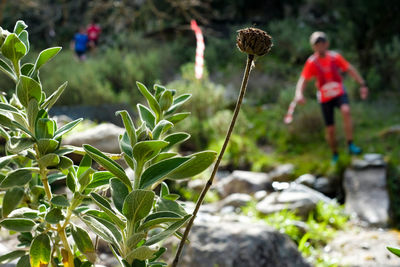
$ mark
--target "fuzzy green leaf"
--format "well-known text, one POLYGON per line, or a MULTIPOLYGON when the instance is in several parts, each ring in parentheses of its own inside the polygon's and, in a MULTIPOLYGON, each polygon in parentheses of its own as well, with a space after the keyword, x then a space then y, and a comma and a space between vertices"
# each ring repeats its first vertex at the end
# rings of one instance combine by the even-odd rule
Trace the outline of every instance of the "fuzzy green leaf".
POLYGON ((55 56, 57 55, 62 48, 60 47, 54 47, 46 49, 42 51, 41 51, 35 63, 35 71, 36 71, 49 61, 55 56))
POLYGON ((165 137, 164 140, 165 141, 169 143, 166 147, 162 149, 163 153, 165 151, 168 151, 171 147, 175 145, 183 142, 190 138, 190 134, 188 134, 183 132, 179 132, 177 133, 171 134, 165 137))
POLYGON ((21 75, 16 88, 16 92, 19 100, 24 107, 28 107, 29 100, 33 98, 40 102, 41 98, 42 89, 40 84, 38 82, 31 78, 27 76, 23 75, 21 75))
POLYGON ((155 139, 159 139, 160 136, 166 132, 172 127, 174 126, 173 123, 170 122, 166 120, 161 120, 154 128, 152 132, 153 138, 155 139))
POLYGON ((35 130, 35 135, 37 139, 53 139, 53 138, 55 131, 56 124, 54 120, 46 118, 41 118, 37 120, 35 130))
POLYGON ((42 107, 43 108, 47 110, 51 109, 51 108, 57 101, 65 89, 68 83, 66 82, 65 82, 54 92, 43 102, 42 107))
POLYGON ((37 141, 37 143, 38 149, 41 154, 44 155, 48 153, 56 152, 55 151, 60 143, 57 140, 45 138, 43 138, 37 141))
POLYGON ((14 28, 13 32, 18 35, 24 30, 28 27, 24 21, 22 20, 18 20, 15 25, 14 28))
POLYGON ((33 99, 30 99, 28 104, 27 111, 28 122, 30 129, 35 129, 35 125, 37 116, 39 112, 38 102, 35 98, 31 98, 33 99))
POLYGON ((133 147, 137 141, 136 131, 132 120, 129 114, 126 110, 121 110, 123 111, 119 111, 115 114, 119 114, 121 117, 123 121, 124 125, 125 128, 130 140, 131 147, 133 147))
POLYGON ((135 249, 128 254, 126 258, 128 262, 132 262, 134 259, 141 260, 151 259, 158 250, 147 246, 142 246, 140 247, 135 249))
POLYGON ((147 127, 151 130, 155 127, 156 119, 156 118, 152 111, 145 106, 141 104, 138 104, 137 107, 141 120, 145 122, 147 127))
POLYGON ((155 195, 153 191, 143 190, 134 190, 127 195, 124 202, 122 212, 129 222, 133 224, 147 216, 153 206, 153 202, 155 195))
POLYGON ((26 63, 22 65, 21 70, 21 74, 27 76, 28 76, 32 73, 34 66, 34 64, 32 63, 26 63))
POLYGON ((90 185, 91 179, 92 181, 92 176, 95 171, 94 169, 90 168, 88 169, 87 169, 78 177, 78 181, 80 185, 80 192, 83 192, 86 188, 89 183, 90 185))
POLYGON ((174 157, 178 155, 178 153, 174 152, 162 152, 159 154, 154 158, 153 157, 152 163, 156 163, 170 158, 174 157))
POLYGON ((124 154, 132 159, 133 156, 132 147, 130 143, 130 140, 127 132, 125 131, 123 135, 121 135, 119 141, 119 145, 121 150, 124 154))
POLYGON ((155 267, 160 267, 167 266, 167 264, 162 263, 159 265, 153 265, 157 263, 153 262, 156 261, 167 249, 164 247, 160 247, 158 251, 157 251, 152 259, 149 259, 150 265, 150 266, 155 267))
POLYGON ((56 195, 58 196, 54 196, 51 200, 51 203, 56 206, 61 207, 69 207, 70 205, 69 201, 68 200, 65 196, 61 195, 56 195))
POLYGON ((144 189, 150 187, 155 183, 160 181, 163 179, 173 171, 178 168, 186 162, 190 160, 190 158, 182 157, 175 157, 177 158, 166 159, 168 160, 161 161, 151 166, 144 171, 141 177, 140 182, 139 188, 144 189))
POLYGON ((113 244, 117 247, 119 247, 119 243, 122 239, 122 237, 119 231, 112 223, 108 222, 105 220, 100 218, 87 216, 84 216, 83 219, 87 226, 100 237, 106 241, 113 244))
POLYGON ((58 208, 53 208, 46 214, 45 219, 48 223, 52 224, 56 224, 60 222, 60 221, 64 219, 64 215, 63 215, 61 210, 58 208))
POLYGON ((20 110, 19 110, 15 107, 9 104, 5 103, 0 103, 0 110, 2 110, 16 113, 20 113, 20 110))
POLYGON ((5 156, 0 158, 0 169, 4 168, 6 166, 10 163, 12 159, 16 158, 19 155, 8 155, 10 156, 5 156))
POLYGON ((397 256, 400 257, 400 249, 398 248, 390 247, 386 247, 388 250, 397 256))
POLYGON ((96 193, 91 193, 91 196, 94 201, 112 220, 120 229, 124 229, 126 225, 125 222, 124 222, 118 217, 113 209, 107 199, 96 193))
POLYGON ((49 184, 51 184, 55 182, 56 181, 66 179, 66 175, 65 174, 56 172, 57 173, 52 173, 48 175, 48 180, 49 184))
POLYGON ((8 173, 4 180, 1 182, 0 187, 2 189, 8 188, 16 186, 22 186, 28 183, 32 178, 32 171, 36 171, 39 169, 35 168, 22 168, 15 170, 8 173))
POLYGON ((50 185, 51 184, 55 182, 55 181, 62 180, 66 178, 66 175, 62 173, 58 173, 56 172, 57 173, 52 173, 48 175, 48 180, 50 185))
POLYGON ((157 99, 158 102, 160 98, 162 93, 166 90, 167 90, 166 87, 163 86, 158 84, 154 84, 153 88, 155 92, 155 94, 154 94, 156 99, 157 99))
POLYGON ((9 189, 8 189, 5 194, 3 199, 2 210, 2 217, 7 217, 14 209, 18 207, 19 204, 25 195, 24 188, 20 187, 14 187, 9 189))
POLYGON ((169 194, 170 193, 169 190, 168 185, 164 182, 162 182, 161 185, 160 193, 160 197, 162 197, 169 194))
POLYGON ((191 94, 185 94, 180 96, 176 98, 175 98, 172 105, 165 114, 165 115, 169 115, 173 113, 174 112, 188 100, 191 98, 191 94))
POLYGON ((78 180, 80 176, 82 176, 83 173, 90 168, 91 168, 92 162, 92 161, 91 157, 87 154, 85 154, 80 162, 77 172, 77 174, 78 180))
POLYGON ((153 236, 148 239, 147 240, 145 244, 149 246, 157 243, 163 240, 172 235, 182 227, 192 216, 193 215, 187 215, 179 221, 176 222, 171 225, 165 230, 153 236))
POLYGON ((54 139, 56 139, 62 136, 70 131, 80 123, 83 119, 81 118, 79 119, 78 119, 68 123, 56 131, 54 135, 54 139))
MULTIPOLYGON (((70 158, 63 156, 60 157, 60 162, 57 166, 58 169, 63 170, 69 169, 73 164, 73 162, 70 158)), ((58 154, 58 151, 55 151, 56 154, 58 154)))
POLYGON ((182 179, 195 176, 196 175, 202 172, 210 166, 214 161, 216 157, 217 153, 213 151, 205 151, 197 153, 196 153, 189 156, 190 160, 180 166, 168 175, 168 179, 182 179))
POLYGON ((133 156, 136 161, 139 164, 143 164, 157 155, 164 147, 168 145, 168 143, 164 141, 156 140, 148 140, 150 141, 146 141, 138 142, 133 148, 133 156))
POLYGON ((15 64, 25 55, 27 51, 26 47, 23 42, 19 39, 15 33, 13 33, 8 35, 1 48, 1 53, 2 51, 3 56, 7 58, 15 64))
POLYGON ((157 119, 158 118, 159 118, 161 114, 161 109, 156 99, 155 98, 142 83, 138 82, 136 83, 139 89, 139 90, 145 98, 146 98, 149 105, 149 106, 155 114, 157 119))
POLYGON ((144 239, 145 239, 146 235, 144 232, 139 232, 141 233, 135 233, 129 237, 128 241, 127 242, 127 247, 131 250, 135 248, 136 248, 137 244, 144 239))
POLYGON ((92 180, 88 186, 87 185, 87 189, 92 189, 108 184, 110 179, 115 176, 113 174, 107 171, 101 171, 93 174, 92 179, 92 180))
POLYGON ((32 147, 35 142, 31 138, 21 137, 11 137, 6 143, 6 150, 11 153, 19 153, 23 151, 32 147))
POLYGON ((68 172, 66 180, 66 184, 67 186, 71 191, 71 192, 75 193, 76 189, 76 183, 75 178, 71 172, 68 172))
POLYGON ((38 160, 38 164, 43 167, 45 168, 58 165, 60 162, 60 158, 57 154, 51 153, 50 153, 43 156, 38 160))
POLYGON ((132 188, 131 181, 130 181, 122 167, 117 163, 113 160, 107 157, 107 156, 97 149, 89 145, 83 145, 84 149, 89 156, 101 165, 107 170, 114 174, 117 178, 121 180, 128 188, 131 192, 132 188))
POLYGON ((30 259, 29 255, 25 255, 21 257, 17 263, 16 267, 31 267, 30 264, 30 259))
POLYGON ((120 212, 122 212, 123 204, 126 197, 129 193, 129 192, 128 188, 118 179, 114 178, 110 180, 111 189, 111 193, 114 205, 120 212))
POLYGON ((90 262, 94 263, 95 262, 97 257, 96 254, 94 246, 90 237, 88 233, 83 229, 77 226, 72 225, 71 229, 71 233, 75 242, 76 245, 80 252, 84 254, 90 262))
POLYGON ((178 113, 168 117, 165 119, 167 120, 174 124, 176 124, 188 117, 191 113, 189 112, 186 112, 182 113, 178 113))
POLYGON ((9 230, 15 231, 18 232, 30 232, 33 228, 35 226, 35 222, 33 220, 24 218, 5 218, 0 222, 0 226, 1 226, 9 230))
POLYGON ((16 77, 14 73, 11 68, 4 60, 0 59, 0 70, 6 74, 8 76, 15 81, 16 79, 16 77))
POLYGON ((173 222, 178 221, 182 219, 182 216, 181 216, 176 213, 168 211, 165 211, 161 212, 156 212, 151 214, 145 218, 143 222, 136 231, 144 231, 149 228, 164 223, 173 222))
POLYGON ((187 215, 187 213, 183 207, 178 203, 175 201, 163 198, 159 198, 157 201, 157 203, 156 208, 158 212, 166 211, 167 212, 173 212, 182 216, 182 217, 187 215))
POLYGON ((46 266, 50 263, 51 255, 51 250, 50 239, 48 235, 46 234, 40 234, 33 240, 31 245, 29 255, 30 253, 30 261, 31 267, 42 267, 46 266))
POLYGON ((169 90, 165 90, 161 95, 159 100, 159 104, 162 111, 164 111, 168 110, 171 106, 173 102, 173 96, 171 91, 169 90))
POLYGON ((15 128, 15 126, 13 124, 12 120, 6 116, 2 114, 0 114, 0 124, 5 127, 10 128, 15 128))
POLYGON ((27 31, 25 30, 23 30, 19 35, 18 33, 18 38, 23 42, 26 48, 28 54, 30 48, 29 39, 29 35, 27 31))
POLYGON ((34 210, 26 207, 21 207, 23 208, 16 209, 11 212, 8 216, 10 218, 22 218, 35 219, 38 217, 39 213, 39 211, 38 210, 34 210))
POLYGON ((24 256, 27 253, 23 250, 16 250, 9 253, 5 254, 1 256, 0 257, 0 263, 4 263, 8 261, 11 261, 20 257, 24 256))

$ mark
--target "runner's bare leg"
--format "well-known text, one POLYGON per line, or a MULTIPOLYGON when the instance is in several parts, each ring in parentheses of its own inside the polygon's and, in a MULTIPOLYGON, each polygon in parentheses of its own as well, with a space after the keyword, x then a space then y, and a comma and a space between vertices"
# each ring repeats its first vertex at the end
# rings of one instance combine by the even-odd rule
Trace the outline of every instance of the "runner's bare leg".
POLYGON ((353 140, 353 130, 351 114, 350 110, 350 106, 347 104, 342 104, 340 108, 343 117, 343 121, 346 138, 347 141, 353 140))
POLYGON ((337 153, 337 149, 335 133, 335 126, 333 125, 329 125, 331 126, 326 126, 326 138, 329 145, 333 153, 337 153))

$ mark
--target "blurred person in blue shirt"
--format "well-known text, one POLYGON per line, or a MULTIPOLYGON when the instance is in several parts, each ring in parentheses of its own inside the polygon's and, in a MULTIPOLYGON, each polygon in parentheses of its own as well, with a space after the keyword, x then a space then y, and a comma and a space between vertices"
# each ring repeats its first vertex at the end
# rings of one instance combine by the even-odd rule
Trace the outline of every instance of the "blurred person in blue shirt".
POLYGON ((79 28, 79 32, 75 34, 74 38, 73 43, 74 50, 78 58, 83 61, 84 60, 86 59, 86 53, 88 49, 89 38, 84 27, 79 28))

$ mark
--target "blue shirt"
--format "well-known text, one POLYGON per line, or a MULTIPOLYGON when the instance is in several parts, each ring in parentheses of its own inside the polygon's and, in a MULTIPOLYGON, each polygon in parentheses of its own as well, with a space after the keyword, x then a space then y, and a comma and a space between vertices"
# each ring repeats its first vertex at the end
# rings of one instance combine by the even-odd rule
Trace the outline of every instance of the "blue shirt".
POLYGON ((78 33, 74 35, 75 45, 75 51, 81 52, 85 52, 87 50, 88 36, 85 34, 78 33))

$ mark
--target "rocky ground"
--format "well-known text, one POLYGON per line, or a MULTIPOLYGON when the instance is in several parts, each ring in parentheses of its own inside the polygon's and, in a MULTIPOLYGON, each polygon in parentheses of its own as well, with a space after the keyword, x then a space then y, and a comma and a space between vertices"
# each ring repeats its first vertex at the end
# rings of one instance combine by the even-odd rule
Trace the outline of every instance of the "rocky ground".
POLYGON ((344 231, 339 231, 336 236, 324 249, 324 254, 330 258, 338 262, 340 266, 357 267, 394 267, 400 266, 400 258, 387 251, 386 246, 400 247, 400 235, 398 231, 388 229, 376 228, 369 228, 354 226, 344 231))

